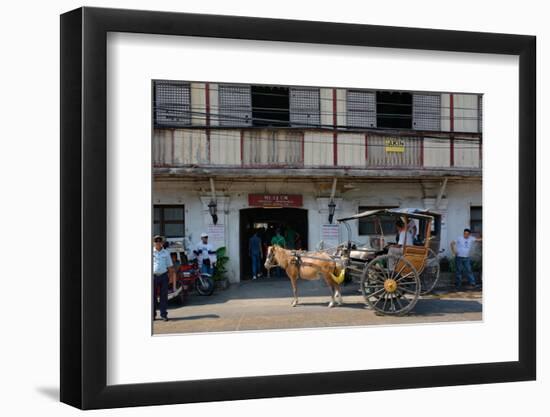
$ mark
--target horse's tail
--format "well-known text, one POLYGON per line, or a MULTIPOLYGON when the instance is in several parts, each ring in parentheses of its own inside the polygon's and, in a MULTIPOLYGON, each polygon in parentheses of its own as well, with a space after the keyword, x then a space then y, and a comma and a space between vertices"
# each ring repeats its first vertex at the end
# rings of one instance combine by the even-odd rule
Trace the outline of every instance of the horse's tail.
MULTIPOLYGON (((342 268, 339 273, 340 274, 336 275, 331 272, 330 275, 332 279, 336 284, 341 285, 345 278, 345 268, 342 268)), ((335 268, 334 272, 337 272, 337 268, 335 268)))

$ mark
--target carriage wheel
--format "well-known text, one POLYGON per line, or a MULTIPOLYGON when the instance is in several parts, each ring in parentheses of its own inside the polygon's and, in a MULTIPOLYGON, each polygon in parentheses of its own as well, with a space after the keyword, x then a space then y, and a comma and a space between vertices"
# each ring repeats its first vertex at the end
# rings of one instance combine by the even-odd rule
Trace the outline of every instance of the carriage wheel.
POLYGON ((435 287, 437 283, 439 278, 440 270, 439 260, 435 252, 431 248, 428 252, 428 256, 426 260, 426 265, 423 271, 420 275, 420 280, 421 288, 420 295, 425 295, 431 292, 435 287))
POLYGON ((384 255, 377 257, 365 266, 361 279, 361 289, 364 297, 369 306, 377 312, 386 315, 403 315, 412 310, 418 300, 421 286, 417 271, 414 267, 404 256, 384 255), (393 267, 389 267, 389 263, 393 263, 393 267), (393 262, 390 262, 390 257, 393 262))

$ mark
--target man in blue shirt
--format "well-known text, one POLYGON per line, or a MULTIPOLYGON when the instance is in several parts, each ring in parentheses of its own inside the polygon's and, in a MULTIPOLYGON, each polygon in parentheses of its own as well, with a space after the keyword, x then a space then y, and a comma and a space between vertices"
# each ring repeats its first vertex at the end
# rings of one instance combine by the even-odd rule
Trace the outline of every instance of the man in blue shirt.
POLYGON ((262 242, 257 230, 255 230, 253 236, 249 240, 249 255, 252 261, 252 279, 255 280, 261 276, 261 269, 262 249, 262 242))
POLYGON ((159 308, 161 317, 163 321, 168 321, 167 312, 168 290, 168 284, 169 280, 168 273, 173 273, 173 264, 169 253, 163 246, 163 242, 164 240, 162 236, 156 235, 153 239, 154 244, 153 251, 153 320, 157 319, 156 312, 159 308), (157 301, 157 288, 159 288, 159 298, 157 301))

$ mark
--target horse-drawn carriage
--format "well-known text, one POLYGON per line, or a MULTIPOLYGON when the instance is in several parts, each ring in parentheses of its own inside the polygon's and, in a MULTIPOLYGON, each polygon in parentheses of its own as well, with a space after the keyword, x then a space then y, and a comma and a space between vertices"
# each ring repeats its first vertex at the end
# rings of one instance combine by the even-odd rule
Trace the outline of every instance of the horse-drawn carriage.
POLYGON ((340 284, 346 280, 360 283, 360 289, 368 305, 378 313, 390 315, 404 315, 412 310, 420 295, 429 293, 435 286, 439 277, 439 262, 438 258, 441 218, 438 214, 419 209, 378 209, 364 212, 336 220, 347 228, 348 240, 335 247, 312 252, 290 251, 275 247, 270 249, 265 263, 266 269, 276 265, 285 269, 292 284, 294 295, 293 306, 298 303, 296 282, 298 278, 307 279, 315 279, 323 277, 331 290, 330 308, 337 302, 341 304, 340 284), (362 219, 367 220, 374 234, 369 234, 369 242, 361 243, 352 241, 351 221, 358 221, 362 219), (384 233, 383 221, 393 229, 395 222, 400 222, 404 236, 397 236, 394 243, 391 234, 384 233))
MULTIPOLYGON (((343 260, 349 278, 360 283, 360 288, 365 300, 371 308, 380 313, 392 315, 403 315, 412 310, 420 295, 425 295, 432 291, 438 281, 440 268, 438 259, 439 243, 440 215, 419 209, 381 209, 363 212, 349 217, 337 219, 338 222, 344 224, 348 232, 348 241, 338 247, 334 256, 343 260), (361 219, 372 219, 372 226, 377 233, 371 235, 368 244, 358 245, 352 241, 350 221, 357 221, 361 219), (401 222, 404 226, 404 235, 403 242, 397 250, 391 251, 392 244, 383 231, 382 218, 401 222)), ((399 235, 395 240, 399 242, 399 235)))

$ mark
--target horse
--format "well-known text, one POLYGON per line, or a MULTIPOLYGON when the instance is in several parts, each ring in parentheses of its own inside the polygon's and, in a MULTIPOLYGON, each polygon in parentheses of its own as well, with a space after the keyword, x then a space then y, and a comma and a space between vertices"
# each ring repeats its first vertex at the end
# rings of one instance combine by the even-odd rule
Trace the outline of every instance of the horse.
POLYGON ((297 282, 298 278, 309 280, 314 280, 323 278, 327 284, 331 292, 331 300, 328 305, 331 309, 335 304, 342 305, 342 298, 339 284, 343 281, 345 271, 343 267, 338 265, 329 255, 323 252, 317 252, 307 253, 287 250, 277 245, 268 247, 265 265, 266 270, 278 265, 284 269, 291 282, 294 297, 291 305, 294 307, 298 304, 297 287, 297 282))

